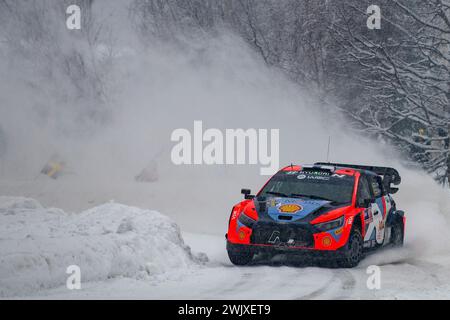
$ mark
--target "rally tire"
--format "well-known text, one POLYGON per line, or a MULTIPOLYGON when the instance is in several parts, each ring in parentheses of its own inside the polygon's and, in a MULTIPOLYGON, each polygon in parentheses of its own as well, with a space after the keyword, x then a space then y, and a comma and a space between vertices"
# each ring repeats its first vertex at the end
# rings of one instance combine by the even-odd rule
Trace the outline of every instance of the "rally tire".
POLYGON ((404 240, 404 227, 402 222, 401 221, 397 221, 392 227, 391 232, 391 242, 392 246, 396 247, 400 247, 403 246, 404 240))
POLYGON ((249 264, 253 259, 254 253, 250 251, 246 250, 227 250, 230 261, 235 265, 240 266, 244 266, 249 264))
POLYGON ((363 239, 360 230, 354 227, 350 235, 347 243, 342 250, 340 256, 337 260, 337 265, 342 268, 352 268, 358 265, 361 260, 362 260, 363 256, 363 239))

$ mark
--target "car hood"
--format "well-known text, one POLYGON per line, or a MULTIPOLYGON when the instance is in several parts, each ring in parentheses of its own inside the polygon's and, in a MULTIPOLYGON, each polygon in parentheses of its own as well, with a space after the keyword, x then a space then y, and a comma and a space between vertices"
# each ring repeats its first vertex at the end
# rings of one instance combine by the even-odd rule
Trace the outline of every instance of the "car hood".
POLYGON ((309 221, 316 218, 321 215, 342 207, 348 206, 348 204, 339 204, 335 206, 333 202, 326 200, 319 200, 307 198, 269 197, 265 198, 255 198, 255 208, 258 214, 258 216, 264 220, 282 222, 309 221))

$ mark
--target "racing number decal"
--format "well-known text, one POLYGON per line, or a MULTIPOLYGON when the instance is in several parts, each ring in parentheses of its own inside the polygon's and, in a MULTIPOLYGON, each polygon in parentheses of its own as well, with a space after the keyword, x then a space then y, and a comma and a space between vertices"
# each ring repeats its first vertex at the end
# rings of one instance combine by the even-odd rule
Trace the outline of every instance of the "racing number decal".
POLYGON ((373 217, 373 222, 376 232, 376 241, 378 244, 382 244, 384 239, 384 227, 383 210, 382 206, 380 209, 378 198, 371 206, 372 207, 373 217))
POLYGON ((368 241, 375 240, 378 244, 382 244, 384 240, 385 233, 384 226, 385 221, 383 211, 383 207, 380 208, 376 200, 375 202, 371 204, 369 208, 366 209, 365 214, 365 223, 367 224, 365 236, 363 241, 368 241))
POLYGON ((385 237, 385 225, 388 213, 391 205, 387 195, 383 195, 380 180, 371 178, 371 183, 372 189, 372 193, 375 197, 375 200, 370 206, 367 210, 367 215, 369 216, 366 222, 368 224, 367 231, 365 235, 365 241, 371 241, 375 240, 376 244, 383 244, 385 237))
POLYGON ((388 195, 385 195, 375 199, 377 200, 370 206, 374 215, 373 221, 376 232, 376 240, 378 244, 383 244, 386 234, 385 224, 387 219, 387 216, 389 212, 391 207, 390 200, 388 195))

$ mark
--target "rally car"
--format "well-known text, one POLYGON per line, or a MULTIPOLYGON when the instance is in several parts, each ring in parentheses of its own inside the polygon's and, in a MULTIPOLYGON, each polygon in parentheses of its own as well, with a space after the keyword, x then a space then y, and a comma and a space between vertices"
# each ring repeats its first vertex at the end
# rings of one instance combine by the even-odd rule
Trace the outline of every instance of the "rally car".
POLYGON ((251 195, 250 189, 242 189, 241 193, 245 195, 245 200, 235 205, 232 210, 226 235, 228 256, 234 265, 248 265, 257 253, 263 252, 272 253, 290 253, 314 259, 331 262, 340 267, 355 267, 367 251, 377 249, 387 245, 396 246, 403 245, 405 229, 405 213, 398 209, 391 195, 399 190, 392 185, 399 185, 401 181, 398 171, 392 168, 332 163, 316 163, 308 166, 291 165, 284 168, 271 177, 256 195, 251 195))

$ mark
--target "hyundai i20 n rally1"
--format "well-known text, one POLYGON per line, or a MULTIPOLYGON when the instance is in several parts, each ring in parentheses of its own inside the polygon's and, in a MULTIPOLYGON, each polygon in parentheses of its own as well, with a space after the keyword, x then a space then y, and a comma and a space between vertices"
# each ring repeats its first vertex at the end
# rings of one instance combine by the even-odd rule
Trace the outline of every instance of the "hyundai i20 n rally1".
POLYGON ((397 209, 396 204, 391 195, 399 190, 391 185, 400 185, 401 178, 394 168, 328 163, 317 163, 310 166, 291 165, 282 169, 269 179, 256 196, 250 194, 250 189, 241 189, 246 199, 233 207, 230 218, 227 235, 227 250, 231 262, 236 265, 245 265, 250 263, 255 255, 261 252, 294 254, 331 263, 340 267, 355 267, 367 251, 380 248, 386 245, 401 246, 404 238, 405 222, 404 212, 397 209))

